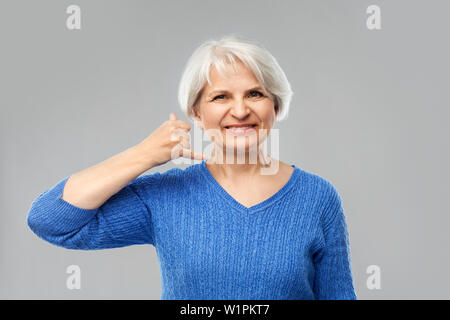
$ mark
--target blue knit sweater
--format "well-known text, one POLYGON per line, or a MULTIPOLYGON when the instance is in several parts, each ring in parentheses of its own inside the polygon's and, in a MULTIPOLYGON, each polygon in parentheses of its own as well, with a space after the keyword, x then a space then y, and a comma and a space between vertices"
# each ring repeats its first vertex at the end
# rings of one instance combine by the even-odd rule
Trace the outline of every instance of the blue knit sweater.
POLYGON ((294 165, 294 171, 287 183, 273 196, 249 208, 236 201, 213 177, 204 160, 184 169, 174 168, 162 173, 157 172, 140 176, 114 195, 99 208, 91 210, 76 207, 61 198, 68 176, 43 193, 32 203, 28 216, 28 224, 32 231, 41 238, 55 245, 70 249, 92 250, 120 247, 138 244, 150 244, 155 247, 160 265, 162 288, 161 299, 183 300, 204 299, 242 300, 313 299, 356 299, 351 268, 348 233, 341 199, 337 191, 329 181, 294 165))

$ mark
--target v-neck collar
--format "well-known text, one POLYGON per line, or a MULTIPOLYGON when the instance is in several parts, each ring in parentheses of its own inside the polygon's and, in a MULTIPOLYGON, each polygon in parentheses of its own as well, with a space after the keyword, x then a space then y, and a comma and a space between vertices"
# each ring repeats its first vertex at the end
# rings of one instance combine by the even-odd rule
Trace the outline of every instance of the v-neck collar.
POLYGON ((205 178, 211 185, 230 205, 236 209, 241 212, 248 213, 254 213, 258 211, 262 210, 278 201, 294 186, 297 179, 300 174, 300 169, 294 165, 291 165, 294 169, 289 179, 285 185, 273 195, 267 199, 261 202, 250 207, 245 206, 239 202, 228 193, 217 181, 209 170, 206 165, 207 160, 203 160, 200 164, 200 170, 205 178))

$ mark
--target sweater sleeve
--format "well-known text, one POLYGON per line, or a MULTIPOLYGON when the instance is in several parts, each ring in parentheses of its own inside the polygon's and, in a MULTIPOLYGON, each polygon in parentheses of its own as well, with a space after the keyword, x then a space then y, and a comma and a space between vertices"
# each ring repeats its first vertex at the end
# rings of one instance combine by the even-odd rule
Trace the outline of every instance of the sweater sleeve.
POLYGON ((354 289, 350 255, 349 239, 345 216, 341 199, 337 191, 333 186, 329 185, 332 191, 328 202, 325 206, 323 218, 323 245, 315 255, 314 259, 315 271, 314 292, 317 300, 356 300, 357 297, 354 289))
POLYGON ((145 175, 137 178, 111 197, 99 208, 90 210, 77 207, 61 198, 64 188, 69 177, 65 178, 39 196, 31 205, 27 219, 28 226, 37 236, 54 245, 70 249, 93 250, 121 247, 138 244, 150 244, 154 245, 151 210, 142 197, 144 187, 149 191, 157 190, 160 174, 157 172, 150 175, 145 175))

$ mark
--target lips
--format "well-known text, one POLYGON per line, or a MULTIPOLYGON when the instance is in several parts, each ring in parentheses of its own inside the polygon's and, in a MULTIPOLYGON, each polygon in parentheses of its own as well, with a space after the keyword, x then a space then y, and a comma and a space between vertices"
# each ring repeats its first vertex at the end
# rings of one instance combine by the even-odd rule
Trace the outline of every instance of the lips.
POLYGON ((254 127, 258 126, 255 124, 244 124, 240 125, 236 125, 224 126, 226 129, 241 129, 239 128, 245 129, 254 127))
POLYGON ((254 124, 250 124, 252 125, 240 126, 226 126, 225 129, 227 134, 235 135, 242 136, 240 135, 245 135, 254 134, 255 132, 256 131, 252 129, 258 125, 254 124))

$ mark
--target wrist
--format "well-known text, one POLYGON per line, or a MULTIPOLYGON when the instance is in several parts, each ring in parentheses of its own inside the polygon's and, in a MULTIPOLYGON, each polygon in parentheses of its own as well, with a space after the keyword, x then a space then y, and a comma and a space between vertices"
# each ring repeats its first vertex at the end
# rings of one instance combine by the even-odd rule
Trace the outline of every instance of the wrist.
POLYGON ((135 164, 140 167, 143 172, 144 172, 158 165, 157 164, 154 160, 154 156, 153 158, 149 153, 148 150, 144 149, 142 145, 140 144, 139 144, 134 146, 127 150, 130 154, 130 156, 135 164))

